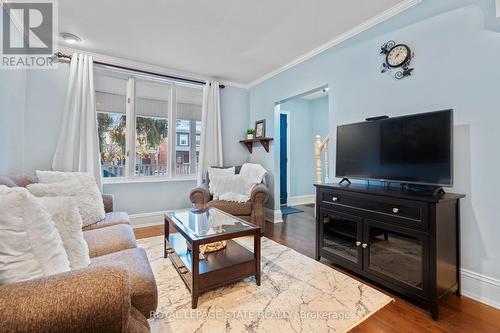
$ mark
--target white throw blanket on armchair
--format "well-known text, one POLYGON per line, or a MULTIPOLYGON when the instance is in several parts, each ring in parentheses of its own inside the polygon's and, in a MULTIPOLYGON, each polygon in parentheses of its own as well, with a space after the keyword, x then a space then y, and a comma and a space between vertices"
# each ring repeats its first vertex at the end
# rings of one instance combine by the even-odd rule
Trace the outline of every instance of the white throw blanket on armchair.
POLYGON ((214 199, 237 202, 247 202, 250 198, 252 189, 257 185, 261 183, 267 171, 260 165, 247 163, 242 166, 239 174, 228 176, 217 176, 210 180, 210 191, 213 195, 214 199))

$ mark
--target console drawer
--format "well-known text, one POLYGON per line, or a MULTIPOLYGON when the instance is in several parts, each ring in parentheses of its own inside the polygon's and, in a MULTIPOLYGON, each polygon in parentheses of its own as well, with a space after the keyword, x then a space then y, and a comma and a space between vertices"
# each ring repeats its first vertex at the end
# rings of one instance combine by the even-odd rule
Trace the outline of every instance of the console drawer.
POLYGON ((382 214, 385 218, 389 217, 399 223, 405 224, 411 227, 416 227, 423 229, 427 229, 427 204, 422 202, 391 198, 380 196, 369 195, 369 199, 362 194, 346 194, 341 191, 323 191, 320 192, 321 204, 326 204, 332 206, 361 210, 369 216, 373 214, 382 214))

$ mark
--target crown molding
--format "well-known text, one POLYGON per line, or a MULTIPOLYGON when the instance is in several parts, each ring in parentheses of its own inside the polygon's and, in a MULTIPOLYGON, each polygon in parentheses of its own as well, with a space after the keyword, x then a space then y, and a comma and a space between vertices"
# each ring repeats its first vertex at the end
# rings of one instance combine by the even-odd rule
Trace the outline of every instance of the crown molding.
MULTIPOLYGON (((94 52, 90 52, 84 49, 73 48, 65 46, 59 46, 60 51, 65 53, 82 52, 92 56, 95 59, 103 62, 107 62, 128 67, 137 68, 143 70, 152 71, 167 75, 173 75, 201 81, 210 80, 216 80, 227 86, 244 89, 249 89, 275 76, 280 73, 297 65, 335 46, 348 39, 353 37, 366 30, 392 17, 397 15, 422 1, 423 0, 406 0, 373 17, 322 45, 310 51, 290 62, 272 71, 249 83, 242 83, 218 79, 189 72, 180 71, 174 69, 127 59, 94 52)), ((497 4, 497 13, 500 13, 500 0, 496 0, 497 4)), ((6 0, 0 0, 3 4, 6 0)))
MULTIPOLYGON (((262 76, 248 84, 245 88, 249 89, 275 76, 280 73, 297 65, 339 44, 344 41, 353 37, 384 21, 393 17, 421 2, 423 0, 406 0, 373 17, 322 45, 310 51, 294 60, 279 68, 262 76)), ((499 3, 500 3, 500 0, 495 0, 499 3)))
POLYGON ((184 78, 202 81, 215 80, 224 85, 227 86, 246 89, 247 88, 245 84, 222 80, 196 74, 189 72, 181 71, 170 68, 122 58, 95 52, 92 52, 82 49, 59 45, 60 52, 72 54, 73 53, 84 53, 94 58, 94 60, 131 68, 136 68, 142 70, 154 72, 161 74, 177 76, 184 78))

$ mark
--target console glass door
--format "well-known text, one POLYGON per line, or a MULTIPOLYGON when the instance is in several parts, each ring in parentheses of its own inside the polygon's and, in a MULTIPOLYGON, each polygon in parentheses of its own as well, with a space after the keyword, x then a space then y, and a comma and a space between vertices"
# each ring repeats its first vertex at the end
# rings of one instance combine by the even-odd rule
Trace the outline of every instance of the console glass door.
POLYGON ((426 237, 416 234, 412 234, 386 227, 382 224, 379 224, 375 221, 365 220, 365 243, 367 243, 365 258, 365 269, 381 277, 390 279, 399 284, 413 287, 420 290, 424 290, 423 274, 423 270, 425 266, 424 260, 424 256, 426 237))
POLYGON ((321 218, 323 231, 322 244, 322 250, 330 255, 334 255, 341 260, 346 261, 361 266, 361 252, 360 250, 362 230, 361 224, 362 220, 361 218, 338 212, 331 210, 321 210, 321 218))

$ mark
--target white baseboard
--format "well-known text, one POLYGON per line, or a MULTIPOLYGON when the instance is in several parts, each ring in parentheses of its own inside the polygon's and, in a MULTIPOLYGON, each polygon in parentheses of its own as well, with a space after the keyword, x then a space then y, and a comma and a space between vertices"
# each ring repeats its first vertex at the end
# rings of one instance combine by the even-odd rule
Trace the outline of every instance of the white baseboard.
POLYGON ((281 210, 274 210, 267 208, 265 208, 265 217, 267 221, 270 221, 274 223, 278 223, 283 222, 281 210))
POLYGON ((289 197, 288 200, 288 206, 293 206, 310 204, 314 204, 315 202, 315 198, 316 198, 315 194, 309 194, 311 195, 306 195, 289 197))
POLYGON ((500 280, 493 278, 465 269, 461 269, 462 295, 470 298, 498 309, 500 309, 500 280))
POLYGON ((129 216, 130 218, 131 224, 134 229, 139 228, 158 225, 162 225, 164 222, 164 214, 168 212, 166 211, 162 211, 158 212, 145 213, 137 214, 133 214, 129 216))

